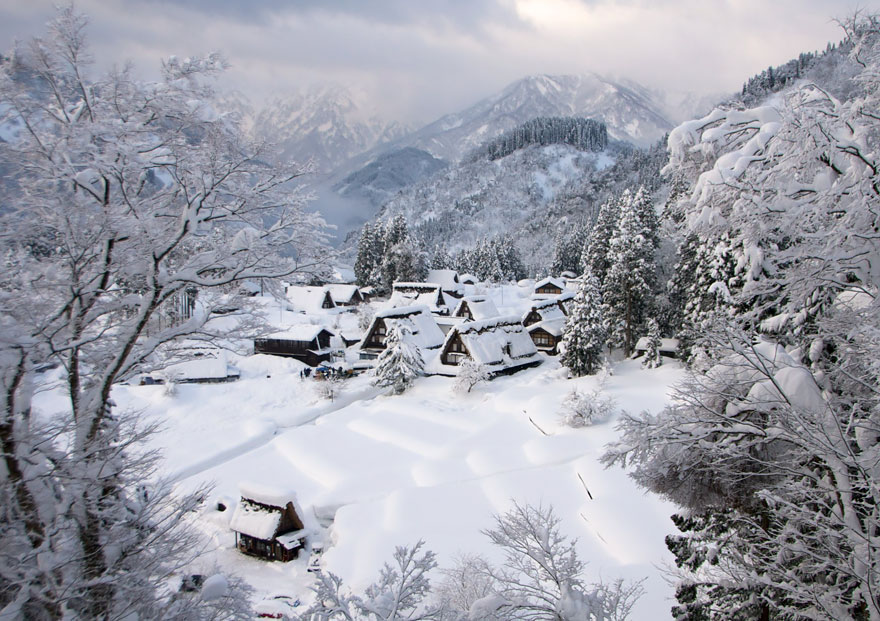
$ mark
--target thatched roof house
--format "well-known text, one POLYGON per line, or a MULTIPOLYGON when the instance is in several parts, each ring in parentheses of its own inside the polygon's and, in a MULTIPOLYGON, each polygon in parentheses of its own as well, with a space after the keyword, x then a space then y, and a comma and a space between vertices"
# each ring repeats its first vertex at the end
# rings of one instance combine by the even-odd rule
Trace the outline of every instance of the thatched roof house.
POLYGON ((477 295, 466 296, 460 300, 453 313, 453 317, 462 317, 468 320, 474 320, 478 321, 494 317, 498 317, 500 313, 491 299, 486 296, 477 295))
POLYGON ((542 360, 535 345, 517 316, 506 316, 464 323, 454 328, 447 336, 438 358, 432 369, 435 373, 445 375, 455 375, 459 364, 466 358, 484 366, 493 375, 513 373, 524 368, 540 364, 542 360))
POLYGON ((254 339, 254 354, 260 353, 294 358, 311 366, 317 366, 322 362, 329 360, 332 352, 331 338, 336 335, 325 327, 311 324, 299 324, 290 327, 283 331, 254 339))
POLYGON ((394 308, 377 313, 374 317, 361 342, 359 354, 360 359, 372 360, 376 358, 385 348, 385 338, 392 326, 399 324, 405 325, 410 331, 414 342, 419 348, 424 359, 428 350, 438 350, 444 343, 444 333, 437 324, 427 307, 422 305, 394 308))
POLYGON ((242 553, 267 559, 287 562, 297 557, 299 550, 303 547, 306 535, 303 523, 296 511, 293 498, 284 498, 251 490, 242 490, 242 496, 235 508, 230 523, 230 528, 235 532, 236 546, 242 553))

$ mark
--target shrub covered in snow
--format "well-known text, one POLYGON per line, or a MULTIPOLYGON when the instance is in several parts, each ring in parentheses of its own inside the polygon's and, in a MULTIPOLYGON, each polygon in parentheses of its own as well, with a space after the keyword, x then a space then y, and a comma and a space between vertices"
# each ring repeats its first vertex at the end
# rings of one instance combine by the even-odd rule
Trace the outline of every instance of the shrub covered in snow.
POLYGON ((485 365, 481 364, 469 359, 465 359, 459 366, 459 370, 457 378, 454 385, 454 389, 458 392, 470 392, 474 386, 479 383, 487 381, 491 378, 491 374, 488 370, 485 365))
POLYGON ((595 390, 588 394, 574 388, 563 401, 561 411, 561 421, 564 425, 577 428, 600 423, 610 419, 616 407, 616 403, 611 397, 602 394, 600 390, 595 390))

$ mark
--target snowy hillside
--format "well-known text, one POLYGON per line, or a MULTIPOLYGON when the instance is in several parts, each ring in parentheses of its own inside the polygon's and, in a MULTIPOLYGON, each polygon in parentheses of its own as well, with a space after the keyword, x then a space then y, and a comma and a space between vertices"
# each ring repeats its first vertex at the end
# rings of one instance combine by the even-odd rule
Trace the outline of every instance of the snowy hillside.
POLYGON ((254 122, 254 132, 259 136, 266 137, 279 142, 285 155, 297 161, 313 160, 322 174, 330 173, 346 160, 396 138, 402 137, 408 129, 399 122, 381 119, 359 95, 340 85, 329 84, 304 90, 291 96, 274 100, 256 115, 254 122))
POLYGON ((662 112, 663 106, 649 91, 632 82, 615 82, 594 74, 582 76, 553 76, 543 75, 527 77, 513 83, 500 92, 487 98, 460 112, 444 116, 403 139, 402 143, 422 148, 444 159, 455 160, 487 140, 530 119, 541 116, 578 116, 605 121, 610 137, 644 146, 649 146, 673 126, 662 112))
MULTIPOLYGON (((208 552, 191 571, 209 574, 214 566, 242 577, 256 589, 255 601, 281 594, 308 602, 314 577, 306 571, 307 554, 290 563, 269 563, 239 554, 229 524, 231 511, 218 511, 218 502, 230 507, 238 498, 241 486, 269 490, 276 494, 295 493, 312 545, 326 543, 323 569, 338 574, 355 590, 369 585, 396 545, 413 544, 421 538, 437 554, 441 568, 450 568, 463 553, 480 553, 494 558, 493 548, 479 530, 490 527, 493 514, 508 510, 512 502, 552 505, 562 521, 563 533, 576 538, 590 580, 646 579, 646 592, 631 618, 644 621, 667 617, 671 594, 658 569, 669 557, 663 545, 671 507, 656 497, 645 497, 620 469, 604 470, 597 460, 603 446, 616 437, 613 419, 578 430, 560 424, 560 403, 573 388, 588 392, 598 387, 625 411, 658 410, 669 400, 669 386, 682 376, 675 362, 651 371, 640 370, 638 361, 621 362, 604 382, 595 376, 569 380, 555 358, 545 358, 542 366, 476 386, 469 395, 454 391, 451 377, 422 378, 404 396, 382 396, 366 375, 345 381, 332 402, 321 395, 322 382, 299 378, 299 361, 259 355, 233 358, 243 377, 239 382, 219 385, 178 385, 172 395, 162 386, 118 386, 113 393, 121 407, 144 409, 147 420, 161 422, 163 430, 150 441, 165 452, 163 471, 185 492, 212 481, 214 485, 195 521, 211 542, 208 552)), ((520 312, 529 306, 528 289, 508 286, 486 290, 502 312, 520 312)), ((349 325, 355 316, 304 316, 273 310, 267 298, 267 315, 289 329, 291 322, 316 321, 349 325)), ((40 403, 49 408, 49 394, 40 403)))
POLYGON ((343 197, 364 200, 376 209, 400 190, 430 176, 449 165, 444 161, 434 157, 430 153, 410 147, 383 153, 364 167, 352 173, 334 186, 334 190, 343 197))

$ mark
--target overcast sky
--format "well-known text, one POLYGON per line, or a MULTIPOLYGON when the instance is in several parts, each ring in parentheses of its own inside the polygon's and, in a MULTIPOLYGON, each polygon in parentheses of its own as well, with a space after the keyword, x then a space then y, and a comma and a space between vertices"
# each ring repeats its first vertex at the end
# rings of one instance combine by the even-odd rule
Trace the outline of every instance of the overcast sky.
MULTIPOLYGON (((465 107, 525 75, 598 72, 605 75, 630 78, 652 88, 710 94, 734 91, 752 74, 842 37, 834 18, 843 18, 859 7, 877 11, 877 0, 241 0, 77 0, 76 7, 91 18, 91 45, 100 67, 129 60, 146 76, 156 75, 159 59, 175 53, 181 56, 220 50, 233 64, 224 81, 245 93, 255 104, 320 79, 359 87, 384 115, 410 122, 424 122, 465 107)), ((8 50, 15 39, 24 40, 42 31, 58 0, 0 0, 0 48, 8 50)))

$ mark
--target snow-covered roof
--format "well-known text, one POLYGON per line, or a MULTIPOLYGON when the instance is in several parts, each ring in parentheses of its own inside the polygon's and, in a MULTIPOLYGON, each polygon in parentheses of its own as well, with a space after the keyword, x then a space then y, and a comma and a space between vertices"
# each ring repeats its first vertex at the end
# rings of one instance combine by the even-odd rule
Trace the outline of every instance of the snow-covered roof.
POLYGON ((374 323, 368 330, 366 334, 370 334, 373 330, 375 323, 378 319, 384 320, 387 329, 400 323, 408 327, 413 336, 414 342, 420 349, 435 349, 441 347, 444 341, 444 334, 432 316, 428 307, 423 305, 393 308, 377 313, 374 317, 374 323))
POLYGON ((428 271, 426 281, 440 284, 443 290, 459 293, 463 291, 463 287, 458 274, 456 270, 446 269, 433 269, 428 271))
POLYGON ((297 324, 288 327, 284 330, 267 335, 263 338, 308 342, 314 340, 323 330, 334 336, 334 332, 323 326, 311 324, 297 324))
POLYGON ((448 305, 440 285, 435 283, 419 283, 401 282, 393 284, 393 292, 388 302, 394 307, 421 305, 427 306, 431 312, 443 313, 448 312, 448 305))
POLYGON ((327 292, 324 287, 310 286, 288 286, 286 296, 289 301, 297 311, 312 312, 318 312, 328 310, 323 308, 327 292))
POLYGON ((536 302, 532 304, 531 308, 523 316, 524 321, 527 316, 533 312, 537 312, 540 317, 542 322, 552 321, 561 319, 564 322, 566 316, 560 307, 556 299, 550 299, 536 302))
POLYGON ((566 289, 564 283, 560 280, 556 278, 551 277, 547 277, 535 283, 534 287, 536 290, 543 287, 547 285, 552 285, 562 290, 566 289))
POLYGON ((542 329, 549 334, 556 337, 560 337, 563 334, 566 318, 560 311, 560 317, 555 318, 538 322, 527 327, 529 334, 538 329, 542 329))
POLYGON ((477 277, 471 274, 466 273, 459 276, 459 281, 464 284, 470 283, 471 284, 475 284, 480 281, 477 277))
POLYGON ((357 286, 353 284, 326 284, 323 289, 327 290, 330 294, 335 304, 346 304, 351 303, 353 297, 360 292, 357 286))
POLYGON ((490 298, 486 296, 475 295, 473 296, 466 296, 462 298, 453 314, 459 317, 463 310, 463 306, 466 304, 474 320, 481 320, 499 316, 500 312, 490 298))
MULTIPOLYGON (((669 338, 662 338, 659 350, 661 352, 674 353, 678 351, 679 343, 679 339, 669 338)), ((648 341, 648 337, 642 337, 638 339, 635 347, 636 351, 643 351, 647 349, 648 341)))
POLYGON ((269 540, 274 537, 281 523, 283 507, 268 504, 242 497, 236 506, 230 522, 230 527, 233 531, 259 539, 269 540))
POLYGON ((447 341, 459 335, 470 357, 479 364, 485 364, 494 372, 540 361, 536 347, 517 316, 506 316, 465 323, 453 329, 447 337, 447 341))
POLYGON ((161 373, 170 379, 180 381, 205 379, 221 379, 240 375, 240 371, 228 363, 225 351, 218 349, 194 359, 181 362, 167 366, 161 373))

